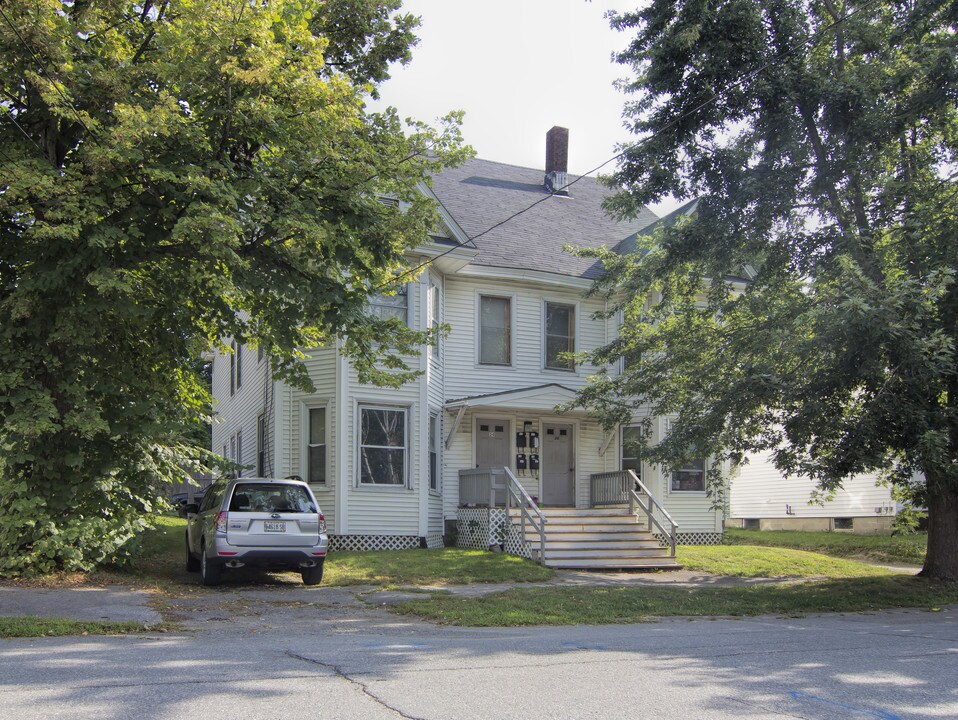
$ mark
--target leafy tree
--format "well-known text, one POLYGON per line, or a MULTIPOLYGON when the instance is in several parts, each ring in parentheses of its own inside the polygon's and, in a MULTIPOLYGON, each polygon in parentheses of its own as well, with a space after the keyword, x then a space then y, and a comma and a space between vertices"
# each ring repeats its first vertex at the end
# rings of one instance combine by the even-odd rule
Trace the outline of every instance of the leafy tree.
POLYGON ((923 574, 939 578, 958 579, 958 236, 956 164, 958 137, 958 5, 940 0, 652 0, 644 9, 612 16, 612 25, 635 36, 617 59, 636 73, 623 87, 632 97, 624 116, 641 141, 626 149, 612 182, 625 188, 608 205, 620 217, 664 195, 700 198, 694 213, 661 225, 650 238, 639 238, 633 254, 600 253, 609 271, 592 292, 609 294, 626 319, 622 337, 592 354, 592 362, 611 364, 623 355, 631 360, 622 375, 600 375, 578 398, 612 426, 646 404, 653 415, 677 417, 661 445, 644 444, 647 459, 673 466, 695 454, 739 461, 746 451, 771 450, 780 470, 812 476, 826 493, 852 473, 885 468, 895 485, 910 487, 929 510, 929 544, 923 574))
POLYGON ((89 568, 98 563, 122 560, 128 540, 145 524, 144 513, 153 509, 159 480, 177 477, 210 459, 184 439, 209 410, 210 398, 194 359, 225 336, 265 348, 277 376, 308 387, 297 349, 341 339, 364 379, 397 384, 411 373, 389 356, 389 345, 413 351, 430 337, 364 315, 368 290, 387 286, 404 265, 404 251, 421 243, 435 212, 416 187, 432 172, 465 156, 454 115, 435 130, 417 123, 404 127, 393 110, 373 113, 364 104, 393 61, 407 61, 417 19, 397 13, 399 0, 377 3, 362 0, 36 0, 0 4, 0 313, 0 574, 89 568), (379 201, 384 195, 401 201, 403 208, 379 201))

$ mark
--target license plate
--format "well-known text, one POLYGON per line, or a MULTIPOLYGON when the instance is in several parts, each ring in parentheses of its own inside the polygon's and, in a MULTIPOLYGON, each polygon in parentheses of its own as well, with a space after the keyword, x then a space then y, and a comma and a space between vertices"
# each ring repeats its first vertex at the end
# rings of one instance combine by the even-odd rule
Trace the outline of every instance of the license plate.
POLYGON ((264 521, 264 531, 267 532, 286 533, 286 522, 268 521, 264 521))

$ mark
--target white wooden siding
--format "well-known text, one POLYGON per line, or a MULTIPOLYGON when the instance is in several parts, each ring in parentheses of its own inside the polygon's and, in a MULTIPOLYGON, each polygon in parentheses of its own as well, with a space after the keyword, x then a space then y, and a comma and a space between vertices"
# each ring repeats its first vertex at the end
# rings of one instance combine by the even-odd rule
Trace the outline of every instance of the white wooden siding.
POLYGON ((228 448, 232 437, 239 431, 242 440, 238 462, 251 467, 242 471, 242 475, 251 476, 255 474, 257 448, 256 443, 257 417, 267 412, 267 384, 269 380, 266 360, 258 361, 256 349, 244 346, 242 364, 242 384, 230 395, 230 354, 216 352, 213 359, 213 380, 214 418, 212 426, 212 451, 218 454, 222 454, 224 443, 228 448))
POLYGON ((543 309, 545 300, 576 305, 576 351, 590 350, 605 342, 606 333, 603 321, 592 320, 592 313, 604 307, 602 300, 584 299, 578 290, 562 291, 558 289, 521 286, 499 280, 465 279, 447 276, 445 284, 445 321, 453 327, 445 346, 445 400, 553 383, 576 389, 583 386, 595 369, 590 366, 579 367, 574 371, 544 369, 543 332, 543 309), (508 367, 479 364, 477 358, 477 303, 480 295, 513 296, 512 364, 508 367))
POLYGON ((740 466, 732 476, 730 513, 732 518, 822 518, 878 516, 895 512, 886 508, 894 508, 889 487, 876 485, 877 475, 865 474, 848 478, 833 499, 822 505, 808 504, 816 483, 805 477, 783 476, 772 464, 769 453, 749 455, 749 463, 740 466), (876 514, 876 507, 882 511, 876 514))
POLYGON ((285 460, 284 475, 297 475, 305 479, 307 475, 306 458, 307 428, 307 412, 310 407, 326 407, 327 457, 326 485, 312 484, 311 488, 325 515, 330 532, 337 532, 336 494, 337 490, 336 473, 339 460, 336 450, 338 441, 336 424, 334 420, 337 409, 335 388, 337 355, 335 345, 308 350, 304 364, 315 389, 314 393, 306 393, 298 389, 290 389, 284 410, 289 443, 285 460))
MULTIPOLYGON (((425 376, 396 389, 361 385, 351 365, 348 370, 348 385, 345 410, 348 435, 340 445, 348 478, 346 503, 349 515, 348 534, 391 535, 420 535, 420 492, 428 492, 428 473, 424 473, 422 458, 428 440, 421 431, 422 386, 425 376), (358 407, 362 404, 400 407, 407 409, 407 486, 399 487, 360 485, 357 471, 358 449, 358 407)), ((408 321, 412 327, 422 327, 425 312, 419 283, 410 283, 408 290, 408 321)), ((414 367, 420 367, 419 359, 414 357, 406 360, 414 367)), ((428 276, 424 275, 422 279, 428 283, 428 276)))

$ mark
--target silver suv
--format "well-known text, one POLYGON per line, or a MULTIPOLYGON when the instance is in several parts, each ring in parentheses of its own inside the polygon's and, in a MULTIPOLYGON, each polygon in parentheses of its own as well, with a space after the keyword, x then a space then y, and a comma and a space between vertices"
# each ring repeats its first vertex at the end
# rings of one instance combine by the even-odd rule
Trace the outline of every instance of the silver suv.
POLYGON ((328 544, 325 519, 308 485, 303 481, 295 479, 238 478, 216 480, 206 491, 201 504, 187 505, 186 568, 192 572, 199 571, 204 585, 214 585, 219 582, 225 569, 249 566, 300 571, 305 585, 315 585, 321 583, 328 544))

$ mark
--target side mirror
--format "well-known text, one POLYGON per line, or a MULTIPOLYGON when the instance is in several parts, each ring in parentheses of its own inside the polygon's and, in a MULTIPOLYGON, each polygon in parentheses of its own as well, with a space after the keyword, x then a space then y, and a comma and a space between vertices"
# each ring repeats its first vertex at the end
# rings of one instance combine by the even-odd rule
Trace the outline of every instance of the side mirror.
POLYGON ((199 505, 196 503, 189 503, 184 506, 184 512, 186 515, 197 514, 199 510, 199 505))

